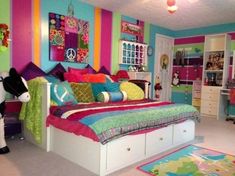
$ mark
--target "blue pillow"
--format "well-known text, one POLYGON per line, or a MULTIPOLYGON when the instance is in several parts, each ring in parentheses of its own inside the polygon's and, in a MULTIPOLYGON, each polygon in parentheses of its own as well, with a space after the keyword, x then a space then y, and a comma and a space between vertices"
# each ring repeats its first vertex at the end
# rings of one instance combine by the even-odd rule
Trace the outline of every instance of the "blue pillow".
POLYGON ((116 92, 102 92, 97 95, 97 101, 102 102, 116 102, 123 101, 127 100, 127 96, 126 92, 122 91, 118 91, 116 92))
POLYGON ((57 104, 58 106, 67 105, 76 104, 78 103, 74 95, 69 83, 67 81, 63 81, 65 82, 53 83, 51 85, 51 100, 57 104))

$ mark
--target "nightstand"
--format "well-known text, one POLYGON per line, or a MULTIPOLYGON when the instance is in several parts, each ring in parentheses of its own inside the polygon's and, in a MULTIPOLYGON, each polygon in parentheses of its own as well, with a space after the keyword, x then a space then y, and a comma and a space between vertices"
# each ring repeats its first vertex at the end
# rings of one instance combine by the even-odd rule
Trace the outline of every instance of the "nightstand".
POLYGON ((15 99, 9 99, 7 100, 6 101, 6 107, 4 120, 5 122, 5 126, 4 128, 5 132, 5 136, 7 137, 11 137, 18 134, 21 134, 22 131, 21 122, 19 119, 19 115, 21 108, 22 103, 19 100, 15 99))

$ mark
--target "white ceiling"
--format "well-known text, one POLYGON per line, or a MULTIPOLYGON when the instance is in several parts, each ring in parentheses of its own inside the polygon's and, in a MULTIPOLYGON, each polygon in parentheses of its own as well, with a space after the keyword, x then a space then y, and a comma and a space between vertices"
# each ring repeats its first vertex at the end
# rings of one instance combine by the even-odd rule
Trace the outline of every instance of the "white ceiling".
POLYGON ((129 16, 147 22, 173 30, 178 30, 194 28, 216 25, 222 24, 233 23, 235 22, 235 0, 176 0, 176 5, 178 6, 178 10, 174 14, 170 14, 167 10, 166 0, 84 0, 82 1, 92 5, 98 7, 115 12, 119 12, 123 15, 129 16))

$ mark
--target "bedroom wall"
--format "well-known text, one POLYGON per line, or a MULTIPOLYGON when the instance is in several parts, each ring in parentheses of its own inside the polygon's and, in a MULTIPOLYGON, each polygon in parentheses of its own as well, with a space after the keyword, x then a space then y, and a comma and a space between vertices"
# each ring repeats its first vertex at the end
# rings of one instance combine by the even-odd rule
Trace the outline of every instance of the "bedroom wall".
MULTIPOLYGON (((20 71, 24 68, 27 63, 31 61, 46 71, 48 70, 58 63, 54 61, 49 61, 48 34, 48 13, 52 12, 60 14, 67 15, 67 8, 70 1, 58 0, 60 1, 50 0, 51 1, 43 0, 12 0, 7 3, 3 0, 0 0, 0 4, 5 4, 1 8, 1 16, 7 19, 5 21, 11 28, 10 32, 12 41, 10 44, 12 46, 5 52, 0 54, 0 59, 4 57, 4 64, 0 66, 0 71, 7 70, 12 66, 16 67, 20 71)), ((116 12, 112 12, 92 6, 82 2, 81 0, 71 0, 74 7, 75 14, 74 16, 79 19, 87 20, 90 26, 89 37, 89 56, 88 60, 90 65, 91 65, 97 70, 103 65, 108 69, 114 73, 119 69, 118 50, 118 41, 122 38, 132 38, 129 36, 121 33, 121 21, 124 20, 136 24, 138 20, 130 17, 124 16, 116 12)), ((149 37, 150 28, 150 24, 143 22, 139 23, 144 26, 144 36, 143 41, 149 43, 150 35, 149 37)), ((85 66, 87 64, 82 64, 63 62, 62 64, 66 67, 71 66, 80 68, 85 66)))
MULTIPOLYGON (((5 52, 0 54, 0 60, 2 61, 0 65, 0 71, 7 71, 12 66, 16 67, 18 70, 22 70, 27 63, 31 61, 46 71, 53 67, 58 62, 49 61, 48 38, 48 12, 52 12, 67 15, 67 8, 70 1, 60 0, 12 0, 10 1, 0 0, 0 17, 3 22, 9 24, 10 28, 12 42, 10 42, 11 47, 5 52)), ((118 42, 120 38, 130 38, 134 36, 128 36, 120 31, 122 19, 133 23, 137 23, 137 19, 136 19, 122 15, 116 12, 111 12, 84 3, 80 0, 71 0, 72 4, 74 5, 75 15, 77 18, 89 21, 90 25, 90 31, 89 46, 90 50, 89 57, 89 62, 97 71, 101 65, 105 65, 108 69, 114 73, 119 69, 118 58, 118 42)), ((208 34, 235 31, 235 23, 201 28, 176 31, 167 29, 160 26, 149 24, 148 22, 144 22, 144 37, 143 41, 153 47, 155 52, 158 48, 155 48, 155 35, 160 34, 172 37, 178 40, 192 37, 193 36, 202 36, 208 34)), ((152 73, 156 62, 156 61, 153 55, 149 57, 149 69, 152 73)), ((76 67, 83 67, 86 65, 84 64, 62 62, 65 67, 71 66, 76 67)), ((187 47, 191 43, 185 43, 178 47, 187 47)), ((235 49, 235 39, 233 39, 231 48, 235 49)))
MULTIPOLYGON (((9 27, 10 21, 10 1, 0 0, 0 5, 1 3, 0 10, 0 19, 1 19, 0 23, 4 23, 8 25, 9 27)), ((0 63, 1 61, 0 67, 0 71, 7 71, 10 66, 11 62, 10 64, 10 51, 9 49, 4 52, 0 52, 0 63)))

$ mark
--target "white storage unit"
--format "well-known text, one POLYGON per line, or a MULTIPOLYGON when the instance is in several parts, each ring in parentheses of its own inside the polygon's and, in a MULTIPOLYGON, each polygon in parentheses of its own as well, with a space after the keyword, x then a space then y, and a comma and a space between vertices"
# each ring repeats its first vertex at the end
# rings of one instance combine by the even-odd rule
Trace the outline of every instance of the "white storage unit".
POLYGON ((166 150, 172 146, 173 142, 173 135, 172 137, 173 129, 173 125, 170 125, 170 126, 163 128, 160 129, 146 134, 146 154, 147 156, 151 156, 157 153, 159 153, 166 150))
POLYGON ((225 88, 228 78, 229 71, 230 49, 230 36, 227 34, 219 34, 215 35, 209 35, 205 37, 204 53, 203 72, 202 84, 201 107, 201 114, 203 115, 216 117, 218 119, 227 115, 224 112, 224 101, 220 95, 220 89, 225 88))
POLYGON ((124 40, 120 40, 119 55, 119 64, 129 65, 133 66, 137 66, 142 65, 147 66, 147 49, 148 45, 146 44, 134 42, 124 40))

